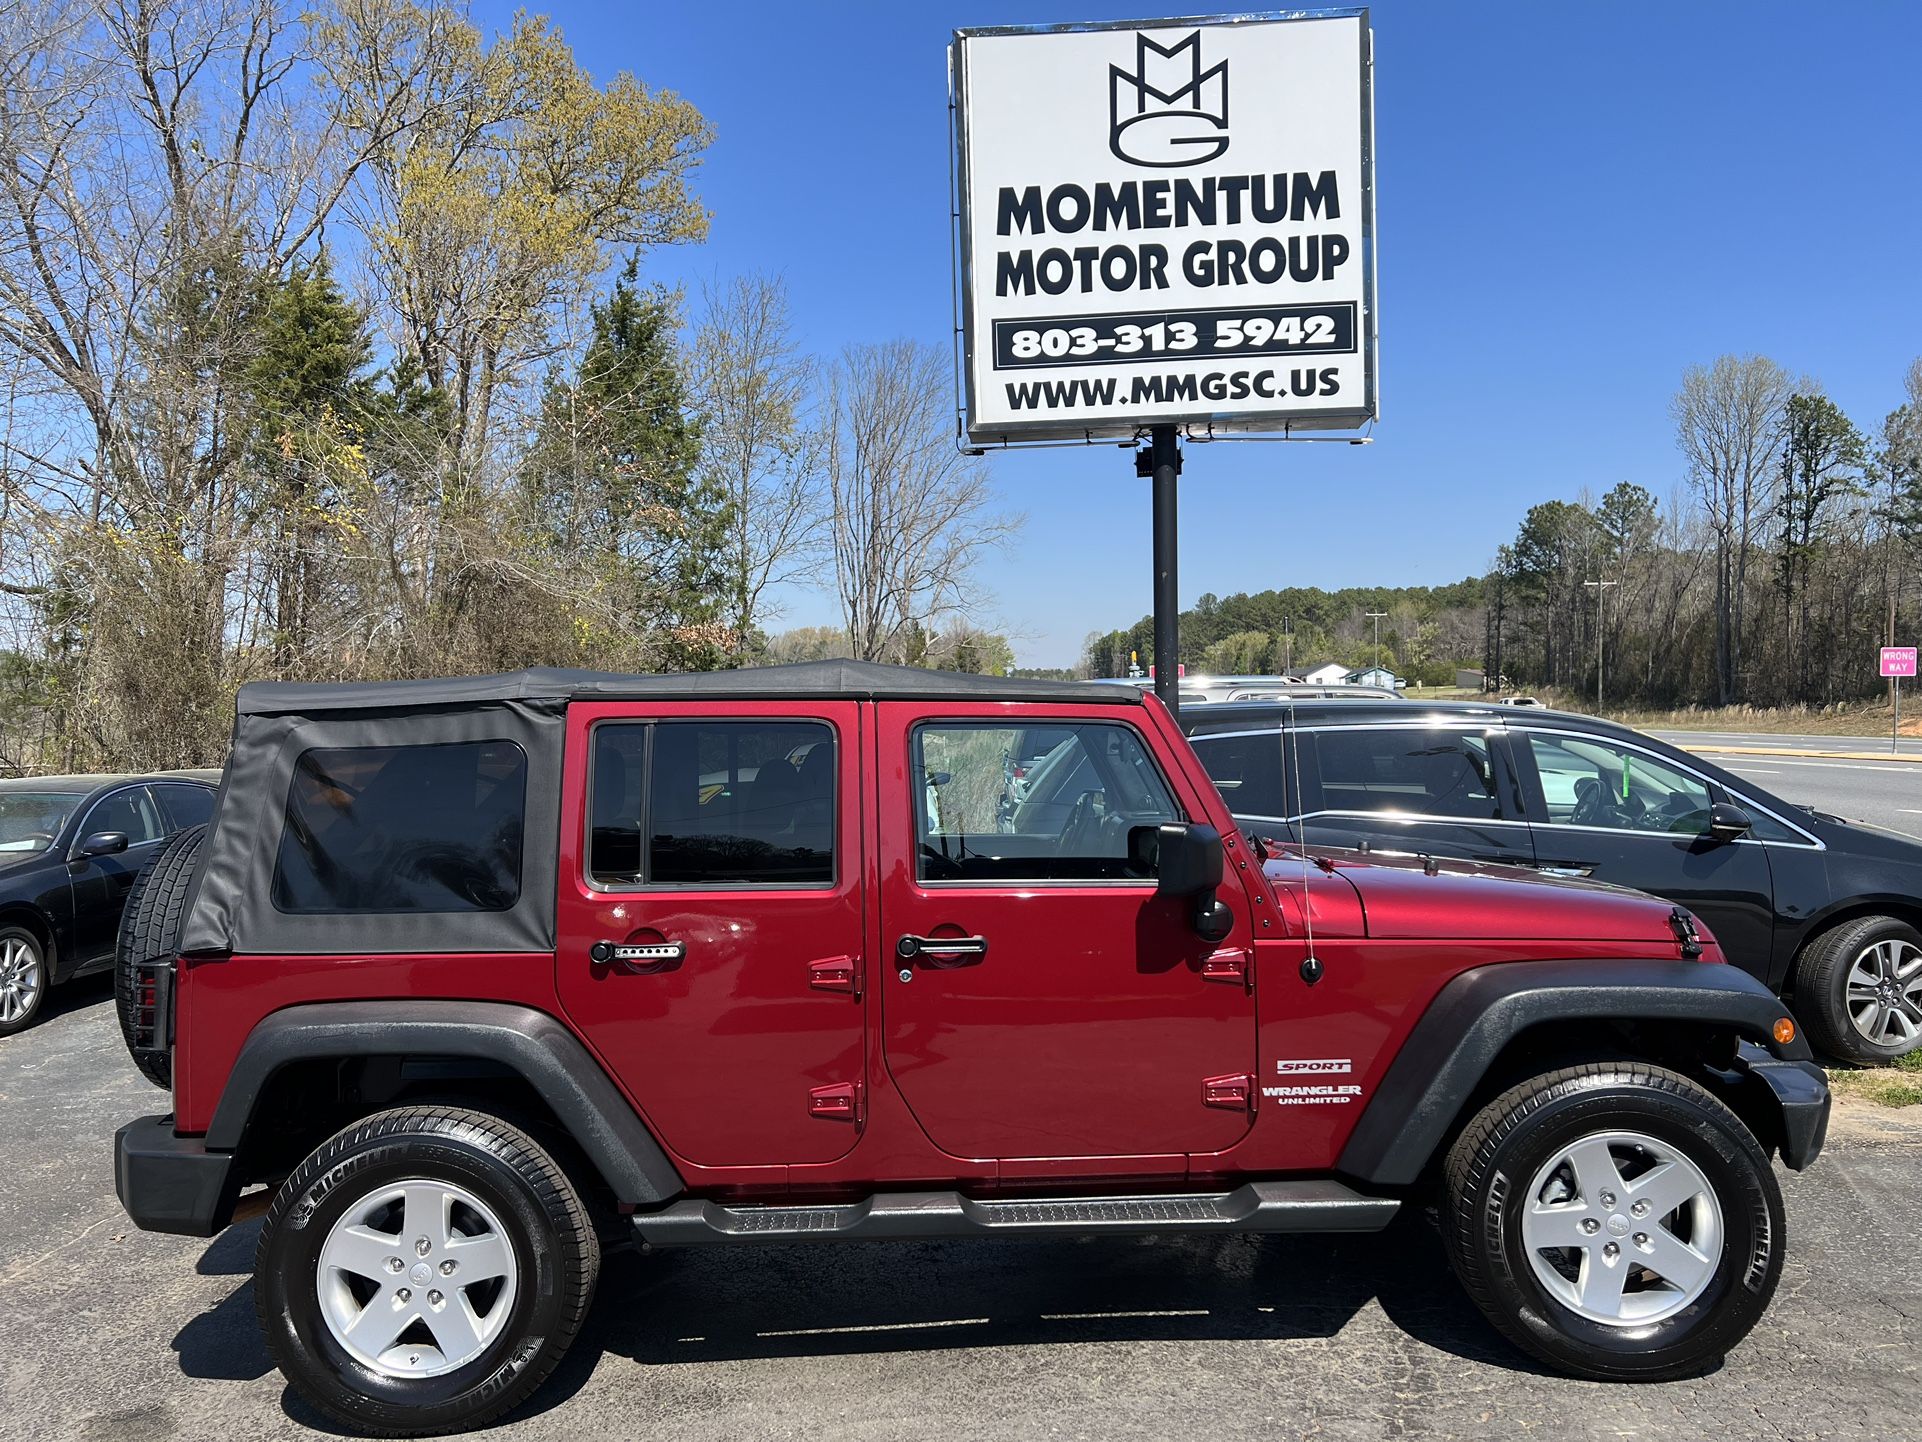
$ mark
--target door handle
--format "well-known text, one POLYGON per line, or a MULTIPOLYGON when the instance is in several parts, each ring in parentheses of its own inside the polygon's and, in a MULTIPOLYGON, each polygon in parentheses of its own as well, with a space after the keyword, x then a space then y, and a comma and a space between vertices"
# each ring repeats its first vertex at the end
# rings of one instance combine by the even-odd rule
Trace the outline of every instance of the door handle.
POLYGON ((686 944, 679 941, 655 943, 619 943, 607 940, 593 942, 589 949, 591 960, 602 965, 611 964, 630 972, 648 972, 681 962, 686 956, 686 944))
POLYGON ((975 964, 984 958, 988 949, 987 938, 980 936, 948 937, 928 937, 909 934, 899 938, 896 948, 897 956, 904 961, 926 956, 934 967, 948 967, 975 964))
POLYGON ((1551 877, 1568 878, 1586 878, 1592 875, 1595 865, 1575 862, 1546 862, 1537 864, 1536 869, 1540 874, 1551 877))

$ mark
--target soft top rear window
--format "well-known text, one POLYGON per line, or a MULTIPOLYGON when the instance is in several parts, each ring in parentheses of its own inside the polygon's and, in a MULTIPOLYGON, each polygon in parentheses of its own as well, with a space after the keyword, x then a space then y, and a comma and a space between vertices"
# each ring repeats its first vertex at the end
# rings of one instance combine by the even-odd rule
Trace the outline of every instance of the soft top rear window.
POLYGON ((319 748, 304 751, 295 765, 272 887, 275 908, 291 914, 440 913, 507 910, 520 896, 527 765, 525 753, 514 742, 491 740, 414 746, 319 748))

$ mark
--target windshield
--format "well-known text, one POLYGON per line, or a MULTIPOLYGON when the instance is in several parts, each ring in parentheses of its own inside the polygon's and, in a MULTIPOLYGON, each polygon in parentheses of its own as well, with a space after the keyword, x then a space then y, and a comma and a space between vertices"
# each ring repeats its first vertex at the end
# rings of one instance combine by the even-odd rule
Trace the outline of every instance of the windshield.
POLYGON ((26 792, 0 792, 0 864, 17 859, 19 854, 42 852, 51 847, 64 824, 77 797, 71 794, 26 792))

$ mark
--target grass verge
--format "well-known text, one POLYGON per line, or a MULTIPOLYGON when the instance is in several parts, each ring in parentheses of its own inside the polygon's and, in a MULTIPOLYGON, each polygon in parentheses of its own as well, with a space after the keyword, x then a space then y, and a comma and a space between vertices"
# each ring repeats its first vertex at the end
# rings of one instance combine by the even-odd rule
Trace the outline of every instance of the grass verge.
POLYGON ((1889 1107, 1922 1106, 1922 1050, 1905 1056, 1892 1066, 1868 1068, 1832 1067, 1829 1073, 1832 1088, 1837 1092, 1889 1107))

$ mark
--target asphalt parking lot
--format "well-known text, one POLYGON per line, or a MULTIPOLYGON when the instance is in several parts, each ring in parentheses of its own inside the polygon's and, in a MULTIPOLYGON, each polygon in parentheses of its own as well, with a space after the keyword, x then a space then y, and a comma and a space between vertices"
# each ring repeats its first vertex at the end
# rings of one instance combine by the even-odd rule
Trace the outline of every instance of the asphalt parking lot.
MULTIPOLYGON (((1285 1438, 1885 1439, 1916 1436, 1922 1390, 1922 1119, 1857 1106, 1839 1114, 1829 1150, 1806 1175, 1785 1177, 1792 1240, 1782 1287, 1760 1329, 1713 1375, 1656 1386, 1600 1386, 1545 1375, 1507 1348, 1455 1287, 1428 1219, 1410 1215, 1379 1238, 1231 1238, 805 1247, 618 1257, 609 1264, 584 1338, 530 1409, 491 1432, 501 1438, 860 1439, 1285 1438)), ((135 1232, 113 1199, 109 1138, 121 1119, 165 1104, 124 1057, 104 978, 54 994, 44 1023, 0 1046, 0 1437, 43 1439, 265 1438, 314 1435, 319 1420, 287 1391, 258 1338, 249 1276, 257 1223, 208 1242, 135 1232)))

